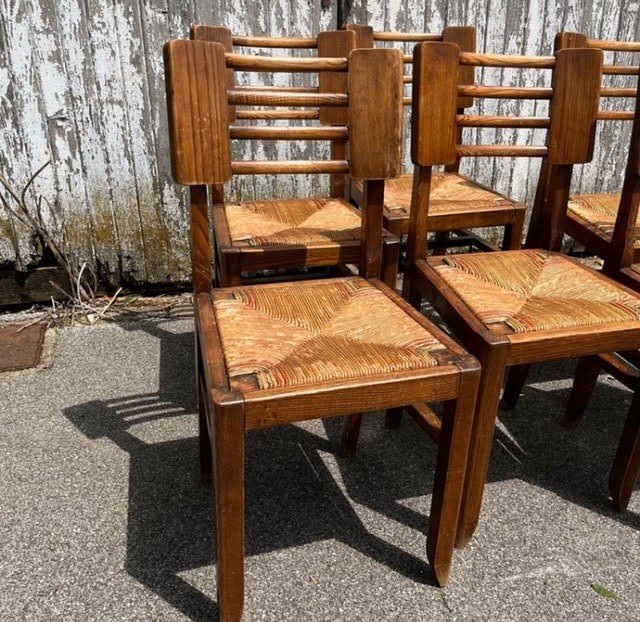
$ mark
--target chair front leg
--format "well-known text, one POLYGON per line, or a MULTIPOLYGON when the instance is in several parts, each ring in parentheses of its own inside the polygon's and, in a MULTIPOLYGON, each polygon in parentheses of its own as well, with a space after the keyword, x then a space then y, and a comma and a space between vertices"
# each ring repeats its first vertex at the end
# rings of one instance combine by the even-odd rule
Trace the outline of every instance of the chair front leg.
POLYGON ((215 509, 217 540, 217 587, 219 618, 220 622, 237 622, 241 620, 244 602, 244 553, 245 549, 244 512, 244 460, 245 432, 243 406, 241 402, 216 405, 214 412, 215 509))
POLYGON ((479 375, 477 371, 472 373, 464 373, 461 381, 459 398, 445 404, 439 440, 439 446, 427 541, 427 556, 433 568, 437 583, 441 587, 447 584, 449 579, 463 489, 477 393, 479 375))
POLYGON ((622 434, 610 474, 609 486, 615 507, 620 512, 626 511, 632 491, 640 473, 640 393, 636 387, 632 402, 622 434))
POLYGON ((522 238, 524 226, 525 212, 524 210, 519 210, 513 223, 505 225, 502 246, 502 250, 517 250, 521 248, 522 244, 522 238))
POLYGON ((473 426, 472 435, 456 541, 456 547, 463 547, 467 545, 474 533, 478 523, 482 502, 484 488, 488 473, 495 431, 496 419, 499 406, 500 393, 506 369, 507 347, 487 346, 483 353, 477 353, 482 369, 473 426))
POLYGON ((346 418, 343 426, 341 444, 341 455, 345 457, 351 457, 355 455, 362 421, 362 413, 358 413, 356 414, 348 415, 346 418))

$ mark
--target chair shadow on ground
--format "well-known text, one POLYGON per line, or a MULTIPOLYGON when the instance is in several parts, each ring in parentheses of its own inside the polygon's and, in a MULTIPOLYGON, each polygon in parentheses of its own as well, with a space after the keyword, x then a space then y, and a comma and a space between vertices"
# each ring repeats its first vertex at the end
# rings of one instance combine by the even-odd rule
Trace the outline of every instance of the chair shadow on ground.
MULTIPOLYGON (((398 432, 382 429, 380 415, 365 416, 360 451, 354 460, 337 458, 342 419, 327 419, 316 434, 293 424, 247 434, 246 509, 247 557, 333 538, 416 582, 431 582, 431 572, 425 556, 418 557, 371 532, 361 521, 352 503, 364 506, 417 531, 416 537, 423 539, 428 521, 428 504, 419 513, 399 501, 431 494, 436 449, 406 417, 398 432)), ((192 620, 210 619, 217 614, 213 573, 206 595, 180 575, 185 572, 213 564, 215 535, 212 517, 212 488, 199 482, 193 371, 193 332, 172 332, 159 322, 141 321, 129 325, 129 330, 143 330, 160 339, 159 392, 90 401, 66 409, 65 414, 89 439, 107 438, 130 455, 126 567, 128 573, 192 620), (171 425, 174 417, 186 417, 189 422, 174 421, 181 437, 157 440, 157 433, 147 434, 144 430, 171 425), (183 439, 186 424, 189 436, 183 439)), ((615 513, 607 496, 606 480, 624 418, 612 415, 606 422, 603 412, 590 412, 579 429, 568 434, 557 425, 568 391, 546 391, 536 388, 548 372, 557 379, 559 367, 545 367, 532 378, 516 410, 501 415, 508 434, 499 430, 489 480, 520 478, 549 489, 571 501, 640 530, 640 514, 630 511, 623 515, 615 513)), ((629 394, 613 386, 599 386, 598 403, 611 403, 611 410, 627 411, 629 394)), ((559 368, 563 378, 571 378, 572 365, 559 368)))

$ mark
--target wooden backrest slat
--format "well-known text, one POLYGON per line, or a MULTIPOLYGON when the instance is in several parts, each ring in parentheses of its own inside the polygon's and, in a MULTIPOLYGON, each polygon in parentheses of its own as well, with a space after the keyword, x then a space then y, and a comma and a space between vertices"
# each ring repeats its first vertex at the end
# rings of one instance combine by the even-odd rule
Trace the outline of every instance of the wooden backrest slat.
POLYGON ((587 45, 592 48, 596 48, 605 51, 640 52, 640 42, 628 42, 611 40, 587 39, 587 45))
MULTIPOLYGON (((467 26, 448 27, 443 30, 442 41, 457 44, 462 53, 473 54, 476 52, 477 46, 476 40, 477 32, 475 27, 467 26)), ((458 83, 464 85, 471 85, 475 84, 475 67, 471 66, 461 66, 458 70, 458 83)), ((461 109, 473 106, 474 101, 473 97, 458 97, 458 107, 461 109)))
POLYGON ((246 120, 313 120, 319 118, 319 110, 238 110, 236 113, 236 118, 246 120))
POLYGON ((231 178, 231 161, 229 137, 229 114, 227 100, 225 50, 222 44, 199 41, 175 40, 164 45, 164 56, 172 168, 173 177, 176 182, 188 185, 203 185, 222 184, 231 178))
POLYGON ((251 56, 232 53, 226 54, 226 63, 228 68, 245 71, 254 72, 309 72, 313 73, 321 71, 339 71, 346 72, 348 68, 348 63, 346 58, 294 58, 259 56, 251 56))
POLYGON ((422 33, 411 33, 384 31, 373 31, 373 41, 402 42, 412 42, 435 41, 443 41, 443 36, 438 34, 422 33))
POLYGON ((230 90, 228 93, 228 100, 230 104, 240 105, 263 106, 289 106, 312 107, 318 106, 335 107, 339 106, 343 107, 348 105, 348 96, 344 93, 316 93, 292 92, 284 91, 280 92, 245 90, 230 90))
POLYGON ((576 48, 559 50, 556 55, 556 66, 553 76, 552 87, 554 95, 550 106, 549 155, 549 164, 572 164, 588 162, 592 159, 595 141, 603 58, 603 51, 595 49, 576 48))
MULTIPOLYGON (((353 31, 344 30, 340 31, 329 31, 318 34, 318 57, 348 57, 350 53, 356 46, 356 35, 353 31)), ((346 73, 330 72, 321 72, 318 79, 319 83, 319 93, 347 93, 348 85, 348 79, 346 73)), ((345 125, 348 121, 348 106, 336 107, 320 106, 319 117, 321 123, 327 125, 345 125)))
POLYGON ((503 99, 535 99, 548 100, 552 98, 552 89, 544 87, 522 87, 500 86, 470 85, 458 85, 458 94, 484 98, 503 99))
POLYGON ((325 127, 286 127, 272 126, 268 127, 262 126, 231 126, 230 131, 230 135, 231 139, 257 140, 337 140, 335 139, 347 140, 349 134, 347 126, 336 126, 325 127))
POLYGON ((384 179, 398 176, 402 170, 402 100, 403 92, 401 51, 392 49, 357 49, 351 52, 349 59, 349 116, 351 176, 363 179, 384 179))
POLYGON ((241 47, 251 47, 285 49, 313 49, 317 47, 317 38, 298 38, 276 37, 265 37, 243 36, 234 35, 233 38, 233 45, 241 47))
POLYGON ((495 54, 460 52, 460 64, 472 66, 495 67, 524 68, 542 68, 553 69, 555 66, 555 57, 551 56, 519 56, 495 54))
POLYGON ((355 33, 356 37, 356 48, 373 48, 375 44, 374 41, 374 32, 373 27, 359 24, 347 24, 346 29, 355 33))
POLYGON ((411 155, 413 163, 422 166, 453 163, 456 159, 457 125, 456 120, 458 88, 459 50, 457 45, 450 43, 423 43, 415 47, 413 71, 414 81, 412 97, 412 134, 411 155))
MULTIPOLYGON (((223 45, 226 53, 233 52, 232 34, 230 29, 222 26, 210 25, 201 25, 197 24, 191 26, 190 33, 190 39, 201 41, 217 42, 223 45)), ((232 89, 235 85, 235 72, 230 68, 226 69, 227 83, 227 88, 232 89)), ((229 106, 229 122, 236 120, 236 111, 235 106, 229 106)))

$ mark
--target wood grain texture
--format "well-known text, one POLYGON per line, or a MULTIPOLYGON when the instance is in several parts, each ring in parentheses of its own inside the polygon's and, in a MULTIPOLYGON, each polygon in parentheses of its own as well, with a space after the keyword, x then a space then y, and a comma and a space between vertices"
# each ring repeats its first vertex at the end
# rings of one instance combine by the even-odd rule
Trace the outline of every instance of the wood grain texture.
POLYGON ((400 175, 402 164, 402 95, 403 91, 401 51, 393 49, 378 50, 374 49, 357 49, 351 52, 349 59, 349 92, 350 164, 352 177, 363 179, 383 179, 400 175))
POLYGON ((413 85, 412 124, 413 137, 411 154, 414 165, 427 166, 437 164, 450 164, 456 160, 456 146, 457 136, 456 113, 458 106, 457 94, 458 90, 458 60, 459 48, 456 44, 434 43, 425 42, 415 48, 413 70, 414 81, 413 85))
POLYGON ((554 96, 550 108, 551 125, 549 132, 549 164, 577 164, 590 161, 593 155, 599 100, 603 56, 601 50, 579 49, 562 49, 557 52, 552 88, 554 96))
POLYGON ((208 185, 226 183, 231 177, 231 170, 225 60, 225 51, 222 44, 197 41, 175 40, 166 44, 164 49, 167 87, 167 99, 173 175, 176 182, 186 185, 208 185))
MULTIPOLYGON (((348 30, 323 32, 318 35, 318 57, 348 57, 350 53, 356 46, 356 36, 354 32, 348 30)), ((347 93, 348 81, 346 73, 330 72, 321 72, 318 77, 319 93, 347 93)), ((345 125, 348 121, 348 110, 347 106, 330 108, 325 106, 319 106, 319 121, 324 125, 345 125)))
MULTIPOLYGON (((452 26, 443 29, 442 36, 442 41, 458 45, 461 53, 461 58, 466 54, 472 54, 476 52, 477 46, 477 31, 475 27, 469 26, 452 26)), ((475 70, 474 66, 463 66, 458 68, 458 78, 459 84, 472 85, 475 83, 475 70)), ((462 109, 472 106, 474 102, 473 97, 458 97, 458 108, 462 109)))

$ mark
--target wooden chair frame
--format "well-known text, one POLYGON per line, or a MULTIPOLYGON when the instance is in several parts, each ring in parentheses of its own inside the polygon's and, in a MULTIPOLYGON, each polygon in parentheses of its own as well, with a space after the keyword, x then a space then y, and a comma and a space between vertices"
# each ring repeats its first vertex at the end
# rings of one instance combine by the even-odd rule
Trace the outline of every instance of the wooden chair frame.
MULTIPOLYGON (((199 41, 171 41, 164 46, 173 175, 177 182, 191 187, 196 305, 196 349, 201 468, 204 477, 214 472, 217 533, 217 573, 219 614, 222 621, 241 619, 244 595, 244 487, 245 433, 250 430, 316 418, 332 417, 417 402, 445 401, 440 437, 427 547, 427 553, 440 585, 448 581, 479 373, 478 362, 378 279, 381 269, 382 202, 384 179, 401 169, 401 54, 393 50, 354 50, 349 56, 348 103, 358 112, 350 120, 349 130, 354 138, 350 147, 351 170, 365 180, 360 273, 364 280, 445 345, 439 366, 353 379, 290 387, 243 391, 233 384, 228 371, 213 296, 232 296, 238 289, 257 291, 274 285, 248 285, 211 292, 208 228, 204 199, 206 185, 218 185, 228 179, 234 166, 228 149, 227 130, 228 101, 223 76, 229 63, 222 44, 199 41), (387 86, 382 94, 379 87, 381 81, 387 86)), ((299 286, 319 287, 320 281, 281 284, 293 289, 299 286)), ((346 66, 345 59, 325 59, 326 64, 346 66)), ((255 171, 269 165, 251 163, 248 167, 255 171)), ((238 62, 232 55, 231 65, 238 62)))
MULTIPOLYGON (((437 253, 449 247, 470 246, 485 250, 498 250, 496 246, 470 230, 475 228, 496 226, 504 228, 502 249, 516 249, 521 247, 526 209, 525 205, 506 196, 469 178, 461 176, 471 182, 475 187, 492 192, 510 203, 508 207, 487 211, 470 209, 466 212, 448 213, 432 213, 429 217, 428 230, 436 234, 431 246, 437 253), (450 237, 449 233, 455 233, 456 237, 450 237)), ((376 42, 393 43, 440 41, 457 44, 463 52, 474 54, 476 50, 476 27, 462 26, 445 27, 441 34, 390 32, 375 31, 369 26, 350 24, 345 27, 355 32, 358 47, 375 47, 376 42)), ((473 95, 460 95, 458 99, 457 113, 459 120, 457 140, 461 143, 463 127, 473 127, 484 118, 464 112, 475 104, 473 95)), ((399 237, 408 234, 410 217, 385 209, 384 228, 399 237)), ((475 65, 469 64, 460 68, 460 83, 471 86, 475 83, 475 65)), ((445 172, 458 174, 462 158, 472 154, 459 152, 453 161, 444 167, 445 172)), ((361 192, 358 184, 352 181, 350 185, 350 198, 358 205, 361 200, 361 192)), ((496 117, 491 127, 510 127, 509 122, 496 117)), ((406 87, 412 84, 411 73, 403 77, 406 87)), ((413 59, 411 53, 403 56, 405 64, 411 64, 413 59)), ((411 106, 411 96, 403 99, 405 106, 411 106)))
MULTIPOLYGON (((588 252, 595 254, 607 261, 611 253, 622 247, 619 242, 604 236, 602 231, 577 214, 567 210, 568 197, 564 205, 558 201, 556 214, 552 214, 549 223, 552 231, 545 233, 540 231, 539 219, 544 209, 538 196, 534 205, 526 245, 530 247, 540 247, 547 237, 549 250, 560 250, 563 237, 566 233, 585 247, 588 252)), ((590 39, 584 34, 571 32, 562 32, 555 37, 555 50, 574 48, 587 48, 598 49, 604 52, 615 51, 640 52, 640 42, 625 42, 590 39)), ((634 111, 629 109, 620 111, 599 110, 597 117, 599 122, 634 121, 634 111)), ((637 88, 625 88, 611 87, 603 84, 600 91, 600 100, 608 98, 636 98, 637 88)), ((625 76, 638 75, 639 67, 620 64, 604 64, 603 69, 603 76, 625 76)), ((640 260, 640 248, 633 254, 636 261, 640 260)), ((546 183, 551 184, 558 183, 558 180, 548 179, 546 183)), ((543 170, 541 177, 546 176, 548 171, 543 170)), ((626 206, 621 202, 620 209, 625 210, 626 206)), ((613 256, 612 261, 617 261, 613 256)))
MULTIPOLYGON (((337 100, 340 96, 346 101, 346 58, 355 45, 355 34, 343 31, 326 31, 313 38, 250 37, 233 35, 229 29, 221 26, 196 25, 191 28, 190 39, 221 43, 229 55, 227 82, 231 98, 230 121, 319 120, 322 126, 310 127, 266 127, 239 125, 230 125, 230 139, 235 140, 310 140, 331 141, 331 162, 316 161, 303 165, 292 161, 288 168, 284 162, 256 165, 236 163, 234 174, 326 173, 330 175, 330 197, 344 198, 349 163, 347 157, 349 109, 337 100), (258 64, 263 72, 318 72, 319 87, 236 86, 234 76, 235 70, 257 71, 258 64), (239 48, 296 49, 317 50, 316 60, 326 59, 326 63, 315 63, 313 58, 291 58, 289 65, 281 58, 242 56, 235 51, 239 48), (303 106, 298 110, 281 110, 250 109, 252 105, 271 106, 303 106)), ((239 248, 231 242, 224 204, 224 189, 222 185, 212 186, 214 240, 219 270, 218 281, 222 286, 239 285, 242 281, 241 273, 287 268, 309 268, 343 266, 359 262, 360 242, 356 240, 311 247, 299 245, 280 245, 239 248)), ((399 239, 385 231, 382 235, 384 268, 383 279, 389 286, 395 287, 399 254, 399 239)))
MULTIPOLYGON (((415 166, 412 218, 408 244, 409 266, 404 294, 416 307, 423 297, 429 299, 467 349, 480 360, 482 371, 461 514, 456 543, 462 547, 469 541, 478 523, 484 486, 489 466, 501 387, 507 367, 635 347, 640 343, 640 321, 611 322, 592 326, 515 333, 505 325, 505 330, 487 328, 437 270, 444 258, 427 258, 423 242, 427 232, 431 166, 451 161, 460 147, 456 146, 456 96, 461 93, 486 96, 551 98, 550 118, 543 122, 549 127, 546 146, 525 146, 473 145, 470 150, 477 155, 500 153, 547 157, 550 180, 565 179, 564 185, 547 185, 543 188, 545 213, 550 213, 568 194, 570 168, 573 164, 588 161, 592 156, 602 62, 602 51, 582 49, 559 50, 554 57, 523 57, 507 58, 497 55, 475 55, 473 60, 449 43, 424 43, 417 47, 414 56, 414 97, 412 132, 412 156, 415 166), (457 67, 468 59, 477 62, 553 69, 552 88, 458 87, 457 67)), ((607 281, 607 288, 616 284, 593 270, 591 278, 607 281)), ((619 292, 636 297, 633 292, 620 286, 619 292)), ((565 259, 580 266, 582 273, 588 270, 573 260, 565 259)), ((522 254, 529 251, 505 251, 522 254)))
MULTIPOLYGON (((618 446, 609 477, 609 490, 617 511, 624 512, 627 508, 634 485, 640 475, 640 353, 636 351, 619 352, 587 357, 580 360, 576 370, 574 383, 568 403, 564 425, 570 428, 576 426, 581 420, 601 371, 605 371, 635 392, 618 446)), ((636 237, 636 223, 640 201, 640 92, 637 93, 635 107, 635 114, 620 203, 608 254, 602 272, 640 293, 640 273, 635 265, 636 255, 634 244, 636 237)))

